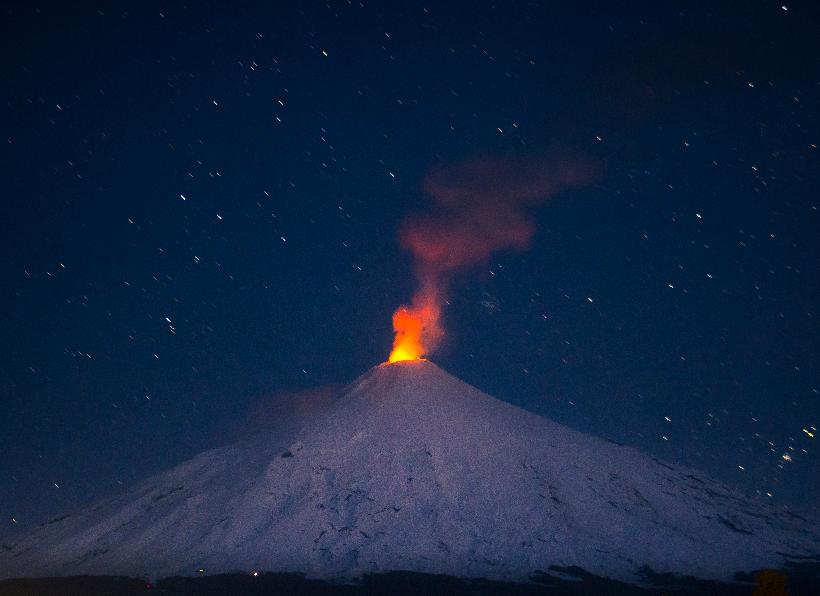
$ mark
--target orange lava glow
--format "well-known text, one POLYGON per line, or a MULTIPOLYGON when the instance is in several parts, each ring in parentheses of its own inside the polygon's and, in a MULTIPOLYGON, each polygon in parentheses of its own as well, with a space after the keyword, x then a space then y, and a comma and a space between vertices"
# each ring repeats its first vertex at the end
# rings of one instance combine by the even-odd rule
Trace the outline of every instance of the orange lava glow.
POLYGON ((443 334, 439 327, 439 320, 440 308, 434 299, 426 299, 418 296, 412 307, 402 306, 397 309, 393 316, 393 326, 395 334, 393 348, 388 359, 389 363, 421 359, 433 350, 443 334))
POLYGON ((393 314, 393 324, 395 335, 393 348, 388 359, 389 363, 401 361, 414 360, 420 359, 424 352, 424 348, 421 342, 422 325, 422 321, 418 318, 406 307, 401 307, 393 314))

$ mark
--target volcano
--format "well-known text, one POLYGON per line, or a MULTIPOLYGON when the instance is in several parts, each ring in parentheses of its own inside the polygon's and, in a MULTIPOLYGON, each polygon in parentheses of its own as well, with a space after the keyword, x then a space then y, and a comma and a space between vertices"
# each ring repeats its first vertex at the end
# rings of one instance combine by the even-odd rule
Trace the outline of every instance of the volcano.
POLYGON ((820 549, 817 526, 795 513, 749 498, 692 469, 666 464, 636 450, 578 432, 487 395, 422 359, 377 366, 355 381, 305 423, 290 423, 265 435, 208 451, 151 478, 123 494, 46 523, 17 542, 0 546, 0 578, 96 574, 150 577, 254 571, 297 571, 318 578, 351 579, 367 574, 400 570, 524 582, 541 570, 576 568, 601 576, 639 584, 647 571, 728 581, 738 574, 816 556, 820 549))

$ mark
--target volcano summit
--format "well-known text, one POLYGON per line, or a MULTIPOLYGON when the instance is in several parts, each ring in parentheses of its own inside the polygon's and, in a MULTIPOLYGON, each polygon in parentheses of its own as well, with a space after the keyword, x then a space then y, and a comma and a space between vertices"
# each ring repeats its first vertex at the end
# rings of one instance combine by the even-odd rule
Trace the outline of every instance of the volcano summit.
POLYGON ((290 424, 270 435, 211 450, 147 480, 126 493, 45 524, 23 539, 0 548, 0 577, 95 574, 155 577, 256 570, 303 572, 316 577, 350 579, 364 574, 404 570, 526 582, 537 571, 575 566, 596 575, 639 584, 642 570, 730 581, 735 575, 818 555, 820 545, 815 525, 795 514, 746 497, 693 470, 664 463, 632 449, 573 430, 489 396, 446 373, 431 362, 422 360, 377 366, 359 378, 305 425, 290 424))

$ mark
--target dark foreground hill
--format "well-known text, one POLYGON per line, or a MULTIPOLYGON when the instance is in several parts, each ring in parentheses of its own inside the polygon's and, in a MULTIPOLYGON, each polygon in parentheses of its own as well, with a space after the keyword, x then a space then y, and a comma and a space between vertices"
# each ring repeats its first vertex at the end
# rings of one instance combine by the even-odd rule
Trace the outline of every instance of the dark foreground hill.
POLYGON ((655 578, 662 586, 640 586, 592 576, 579 570, 569 570, 575 573, 573 579, 565 579, 537 572, 527 584, 480 579, 466 579, 410 572, 395 572, 387 574, 366 575, 351 584, 305 578, 303 574, 272 573, 260 574, 232 574, 197 577, 175 577, 163 579, 154 584, 135 578, 88 576, 60 578, 24 579, 0 581, 0 596, 148 596, 161 594, 167 596, 218 596, 225 595, 262 596, 296 595, 309 596, 415 596, 422 594, 429 596, 599 596, 603 594, 614 596, 781 596, 787 594, 794 596, 815 596, 820 593, 816 570, 793 570, 788 574, 770 570, 760 572, 753 578, 742 578, 737 582, 727 583, 679 578, 655 578))

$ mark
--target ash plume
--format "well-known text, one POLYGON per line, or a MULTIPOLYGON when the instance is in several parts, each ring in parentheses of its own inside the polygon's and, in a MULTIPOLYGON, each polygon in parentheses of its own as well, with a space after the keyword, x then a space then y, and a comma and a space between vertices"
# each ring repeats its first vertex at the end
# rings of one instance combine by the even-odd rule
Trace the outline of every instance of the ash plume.
POLYGON ((486 157, 471 159, 454 165, 434 168, 425 179, 424 190, 434 200, 430 212, 410 216, 400 228, 399 239, 401 247, 411 253, 418 286, 410 306, 402 306, 393 317, 402 324, 395 327, 394 353, 402 342, 413 340, 421 347, 417 350, 419 357, 435 350, 444 334, 440 321, 441 304, 445 301, 454 275, 486 264, 493 253, 503 250, 526 251, 536 231, 534 208, 550 200, 563 190, 587 184, 593 177, 595 168, 590 162, 571 156, 553 154, 537 158, 508 158, 486 157), (416 320, 420 324, 407 326, 408 317, 416 320), (408 338, 407 328, 411 328, 417 337, 408 338))

